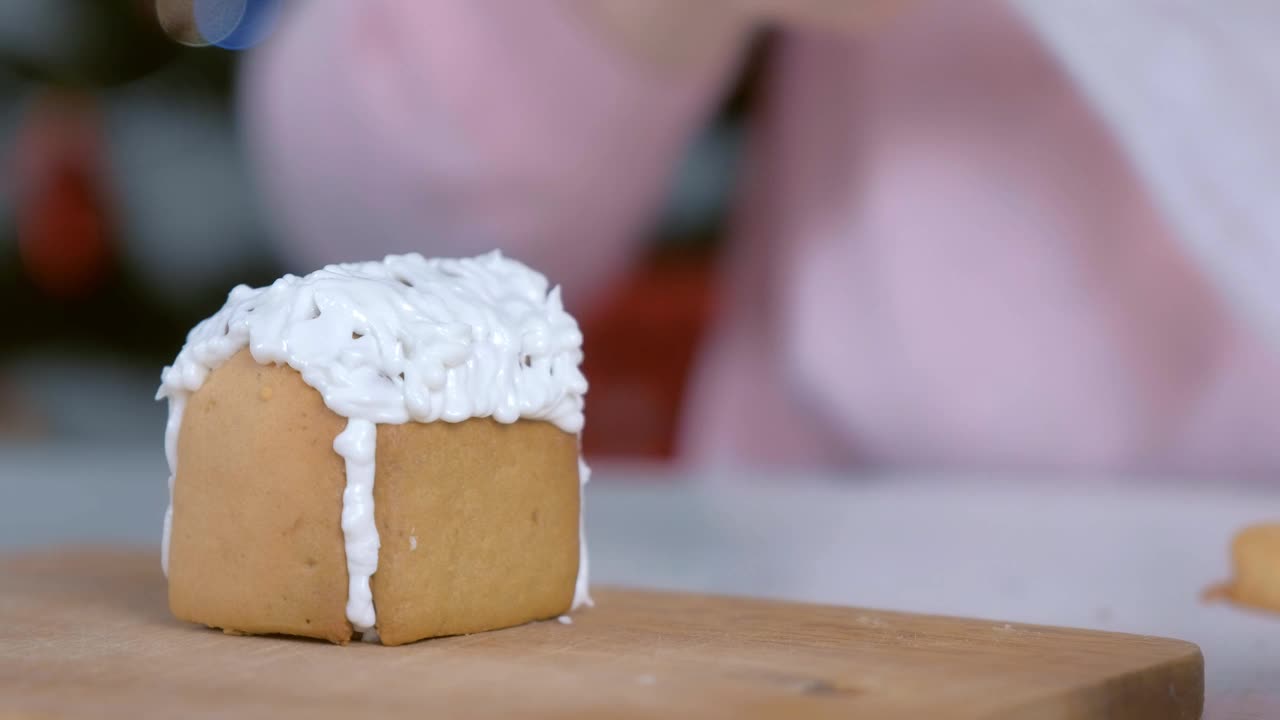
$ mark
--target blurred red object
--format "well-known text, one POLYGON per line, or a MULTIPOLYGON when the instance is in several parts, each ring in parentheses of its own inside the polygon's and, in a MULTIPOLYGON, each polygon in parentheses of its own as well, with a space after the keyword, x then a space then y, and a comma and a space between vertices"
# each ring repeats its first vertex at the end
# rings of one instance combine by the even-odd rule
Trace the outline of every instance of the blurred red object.
POLYGON ((102 145, 98 117, 92 101, 87 96, 50 91, 30 103, 17 135, 15 175, 18 244, 23 270, 40 292, 56 300, 74 300, 90 294, 106 281, 111 263, 108 219, 101 184, 102 145))
POLYGON ((583 436, 584 451, 588 456, 656 460, 672 458, 686 381, 705 327, 714 312, 714 286, 710 255, 675 254, 659 254, 621 285, 599 310, 584 317, 582 325, 585 338, 584 372, 590 383, 587 410, 589 421, 583 436))

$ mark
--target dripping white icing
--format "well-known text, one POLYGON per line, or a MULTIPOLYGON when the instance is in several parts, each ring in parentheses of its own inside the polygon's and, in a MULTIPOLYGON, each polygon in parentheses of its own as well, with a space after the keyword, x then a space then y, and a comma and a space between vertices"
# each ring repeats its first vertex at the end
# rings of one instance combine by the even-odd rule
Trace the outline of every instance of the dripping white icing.
MULTIPOLYGON (((586 382, 580 371, 582 338, 576 322, 563 308, 558 287, 549 289, 544 276, 496 252, 469 259, 426 259, 416 254, 387 257, 384 261, 333 265, 303 277, 287 275, 266 288, 235 287, 222 309, 195 327, 172 366, 165 368, 157 398, 168 398, 170 415, 166 430, 166 455, 170 469, 170 504, 165 517, 162 563, 167 573, 178 434, 187 397, 202 385, 209 372, 246 347, 259 364, 277 363, 293 367, 334 412, 348 419, 347 428, 334 440, 334 448, 345 460, 347 476, 342 518, 350 583, 346 617, 370 638, 377 618, 368 583, 376 569, 379 540, 373 514, 374 455, 377 423, 460 421, 485 416, 508 424, 523 418, 549 421, 569 433, 581 432, 586 382)), ((585 538, 581 538, 579 570, 572 607, 590 604, 585 538)), ((585 486, 589 470, 580 462, 580 482, 585 486)))
POLYGON ((575 591, 571 609, 575 610, 581 607, 592 607, 594 603, 589 593, 589 586, 588 573, 589 566, 584 524, 585 510, 585 486, 589 482, 591 471, 580 455, 578 463, 579 467, 580 494, 579 535, 580 540, 579 567, 575 585, 575 591))
POLYGON ((187 397, 187 393, 176 393, 168 397, 169 413, 166 425, 165 436, 165 453, 168 466, 170 470, 167 483, 170 500, 166 509, 163 522, 162 553, 162 568, 167 577, 168 571, 168 560, 172 521, 172 501, 177 461, 177 441, 187 397))
POLYGON ((369 580, 377 568, 380 542, 375 523, 373 490, 375 471, 376 425, 366 420, 351 418, 345 430, 334 440, 334 450, 345 459, 346 485, 344 490, 341 523, 344 536, 349 583, 346 611, 348 619, 356 630, 363 632, 371 630, 376 621, 369 580))

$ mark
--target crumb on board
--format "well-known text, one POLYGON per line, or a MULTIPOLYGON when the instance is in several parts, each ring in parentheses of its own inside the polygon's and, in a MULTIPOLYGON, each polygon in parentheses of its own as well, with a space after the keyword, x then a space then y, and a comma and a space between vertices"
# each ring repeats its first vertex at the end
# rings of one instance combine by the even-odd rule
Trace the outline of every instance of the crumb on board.
POLYGON ((569 625, 573 624, 573 620, 570 616, 566 615, 562 615, 557 618, 558 622, 563 625, 569 625))

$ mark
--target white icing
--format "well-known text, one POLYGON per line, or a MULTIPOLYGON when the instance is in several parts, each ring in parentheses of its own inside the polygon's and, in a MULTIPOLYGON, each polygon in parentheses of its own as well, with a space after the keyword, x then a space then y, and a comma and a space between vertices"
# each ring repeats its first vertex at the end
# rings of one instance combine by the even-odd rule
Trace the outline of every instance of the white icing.
POLYGON ((168 571, 168 560, 172 521, 172 501, 177 461, 177 441, 187 397, 187 393, 178 393, 170 396, 168 400, 169 414, 166 424, 165 437, 165 455, 170 472, 167 482, 170 499, 164 515, 162 545, 162 569, 167 577, 168 571))
MULTIPOLYGON (((201 387, 209 372, 246 347, 259 364, 277 363, 293 367, 334 412, 348 419, 347 428, 334 440, 334 448, 345 460, 347 477, 342 518, 350 583, 346 616, 357 630, 371 631, 377 622, 368 580, 376 570, 379 540, 372 509, 377 423, 460 421, 483 416, 508 424, 523 418, 549 421, 569 433, 581 432, 586 381, 580 371, 582 337, 575 320, 563 310, 558 287, 549 289, 544 276, 496 252, 469 259, 425 259, 419 255, 388 256, 384 261, 333 265, 303 277, 287 275, 266 288, 235 287, 222 309, 193 329, 173 365, 165 368, 157 398, 169 398, 170 417, 166 429, 166 455, 170 469, 170 503, 165 516, 162 563, 167 573, 178 434, 187 396, 201 387)), ((580 558, 573 608, 590 604, 585 537, 581 537, 580 558)), ((585 484, 590 471, 580 462, 580 483, 585 484)))
POLYGON ((336 437, 333 446, 336 452, 345 459, 346 480, 341 517, 341 525, 344 536, 349 583, 346 615, 356 631, 364 632, 374 628, 376 619, 369 580, 377 568, 380 542, 374 518, 373 488, 375 475, 376 425, 366 420, 353 418, 348 420, 347 428, 336 437))
POLYGON ((579 564, 571 610, 575 610, 581 607, 593 607, 594 603, 589 593, 588 570, 589 566, 584 524, 585 510, 585 486, 589 481, 591 473, 590 469, 580 455, 578 463, 579 469, 580 492, 579 535, 580 540, 579 557, 579 564))

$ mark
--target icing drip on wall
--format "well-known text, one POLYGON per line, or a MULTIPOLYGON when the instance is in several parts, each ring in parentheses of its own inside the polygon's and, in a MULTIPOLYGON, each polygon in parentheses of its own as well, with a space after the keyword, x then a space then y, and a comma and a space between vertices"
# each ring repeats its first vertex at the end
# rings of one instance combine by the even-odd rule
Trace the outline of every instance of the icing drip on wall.
POLYGON ((372 630, 376 622, 370 580, 377 568, 380 542, 374 518, 373 488, 375 475, 376 437, 376 425, 366 420, 351 418, 345 430, 334 440, 334 450, 345 459, 346 480, 341 518, 349 580, 346 616, 357 631, 364 632, 372 630))
POLYGON ((589 593, 589 566, 584 524, 585 512, 585 486, 589 482, 591 470, 580 456, 578 461, 579 469, 580 492, 579 535, 580 542, 579 561, 579 567, 575 585, 575 591, 571 609, 575 610, 584 606, 589 607, 595 605, 589 593))
MULTIPOLYGON (((200 388, 210 372, 245 347, 260 364, 276 363, 293 367, 335 413, 348 419, 347 428, 334 440, 334 448, 345 460, 347 478, 342 515, 349 579, 347 618, 357 630, 371 630, 377 621, 368 580, 376 570, 379 541, 372 509, 377 423, 458 421, 487 416, 507 424, 522 419, 549 421, 570 434, 581 432, 586 381, 580 371, 582 337, 575 320, 563 309, 558 287, 549 289, 544 276, 496 252, 469 259, 426 259, 416 254, 388 257, 382 261, 333 265, 303 277, 287 275, 265 288, 234 287, 222 309, 193 329, 174 363, 164 370, 157 398, 169 399, 170 416, 166 429, 166 454, 170 469, 170 504, 165 516, 162 562, 167 574, 178 436, 187 397, 200 388)), ((583 537, 573 607, 590 604, 586 548, 583 537)), ((580 482, 585 485, 589 470, 580 462, 580 482)))

